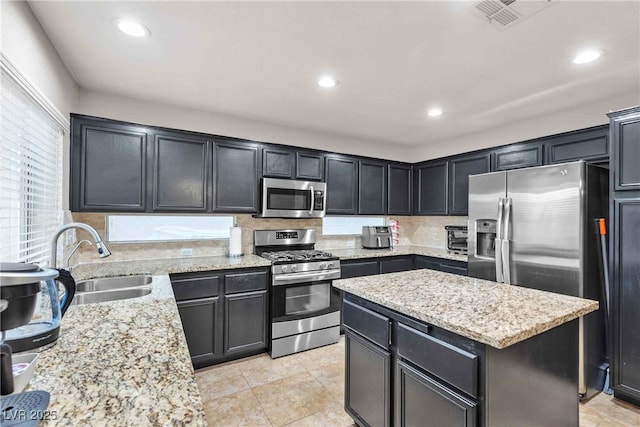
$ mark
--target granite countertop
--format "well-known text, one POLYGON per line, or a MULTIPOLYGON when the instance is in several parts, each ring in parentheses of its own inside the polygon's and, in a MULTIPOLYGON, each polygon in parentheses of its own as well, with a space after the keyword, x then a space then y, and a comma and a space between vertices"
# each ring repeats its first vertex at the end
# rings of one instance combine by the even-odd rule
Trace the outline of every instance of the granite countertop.
POLYGON ((339 280, 333 282, 334 286, 347 292, 414 318, 499 349, 507 347, 589 313, 598 309, 598 301, 589 300, 479 279, 423 269, 411 271, 339 280))
POLYGON ((25 390, 46 390, 52 395, 47 414, 50 419, 42 421, 40 425, 92 425, 111 426, 134 425, 138 426, 177 425, 207 425, 202 404, 176 304, 167 274, 153 277, 152 293, 143 297, 105 303, 71 306, 62 320, 60 337, 54 346, 40 353, 34 376, 25 390))
POLYGON ((405 255, 420 255, 438 258, 467 262, 468 258, 467 255, 461 255, 449 253, 443 248, 437 247, 413 245, 396 246, 390 249, 375 249, 353 248, 327 249, 328 252, 343 259, 353 259, 405 255))
POLYGON ((128 275, 147 274, 165 275, 175 273, 192 272, 240 268, 271 266, 271 262, 261 257, 251 254, 235 258, 224 256, 190 257, 184 258, 166 258, 146 260, 112 261, 105 261, 79 264, 72 269, 72 275, 76 281, 93 278, 128 275))

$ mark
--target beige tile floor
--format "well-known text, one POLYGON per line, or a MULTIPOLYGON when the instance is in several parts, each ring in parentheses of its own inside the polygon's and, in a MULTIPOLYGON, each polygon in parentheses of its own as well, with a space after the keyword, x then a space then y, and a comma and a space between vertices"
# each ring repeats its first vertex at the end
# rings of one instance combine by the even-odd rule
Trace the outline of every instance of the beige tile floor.
MULTIPOLYGON (((353 426, 353 420, 343 411, 344 385, 344 339, 336 344, 276 359, 272 359, 265 354, 196 371, 196 378, 202 397, 208 422, 212 426, 294 426, 298 427, 353 426)), ((580 404, 580 427, 640 427, 640 409, 601 393, 585 404, 580 404)))

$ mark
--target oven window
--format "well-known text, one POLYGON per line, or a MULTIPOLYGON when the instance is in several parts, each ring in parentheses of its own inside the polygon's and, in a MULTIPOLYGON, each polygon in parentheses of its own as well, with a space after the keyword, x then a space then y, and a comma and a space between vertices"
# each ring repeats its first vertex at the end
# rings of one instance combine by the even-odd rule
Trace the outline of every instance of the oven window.
POLYGON ((330 306, 330 300, 331 282, 291 287, 286 289, 285 302, 285 315, 291 315, 309 313, 329 308, 330 306))
POLYGON ((267 208, 271 210, 310 210, 311 206, 311 192, 308 190, 286 189, 276 188, 269 188, 267 191, 267 208))

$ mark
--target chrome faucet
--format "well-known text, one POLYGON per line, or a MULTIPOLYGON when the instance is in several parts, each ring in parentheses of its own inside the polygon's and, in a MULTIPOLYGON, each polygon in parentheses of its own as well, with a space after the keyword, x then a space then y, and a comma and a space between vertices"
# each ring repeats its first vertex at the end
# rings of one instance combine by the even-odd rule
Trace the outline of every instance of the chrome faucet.
MULTIPOLYGON (((109 256, 111 253, 96 230, 92 227, 83 223, 76 222, 72 223, 69 223, 62 226, 54 232, 54 234, 51 240, 50 251, 50 268, 56 268, 57 260, 57 243, 59 236, 67 230, 73 228, 81 229, 87 231, 92 237, 95 242, 98 255, 102 258, 109 256)), ((71 255, 79 248, 80 244, 78 244, 73 250, 71 255)))
POLYGON ((68 256, 66 257, 65 262, 65 266, 64 268, 70 272, 71 272, 70 261, 74 254, 76 253, 83 243, 87 243, 91 246, 93 245, 89 240, 83 239, 78 242, 70 252, 68 256))

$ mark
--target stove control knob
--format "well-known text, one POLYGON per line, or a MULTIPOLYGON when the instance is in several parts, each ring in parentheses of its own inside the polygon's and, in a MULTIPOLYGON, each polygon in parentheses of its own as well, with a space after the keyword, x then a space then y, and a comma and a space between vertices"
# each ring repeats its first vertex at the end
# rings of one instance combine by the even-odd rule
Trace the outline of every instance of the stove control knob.
POLYGON ((327 269, 328 267, 329 269, 334 267, 333 262, 329 262, 327 265, 327 269))
POLYGON ((291 267, 291 271, 293 272, 297 271, 298 268, 297 265, 292 265, 291 267))
POLYGON ((327 264, 323 262, 324 263, 320 263, 319 266, 320 269, 325 269, 327 268, 327 264))
POLYGON ((285 273, 289 272, 289 266, 285 265, 283 266, 282 267, 282 272, 285 273))

